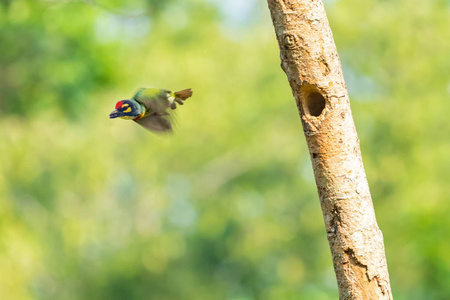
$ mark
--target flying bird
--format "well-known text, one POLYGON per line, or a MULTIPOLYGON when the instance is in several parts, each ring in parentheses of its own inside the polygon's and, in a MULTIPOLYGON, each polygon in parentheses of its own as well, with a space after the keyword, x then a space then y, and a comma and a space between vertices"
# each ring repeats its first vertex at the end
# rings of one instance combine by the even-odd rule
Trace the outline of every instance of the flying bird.
POLYGON ((192 96, 192 89, 185 89, 177 92, 173 92, 164 89, 146 88, 141 88, 131 99, 121 100, 116 103, 115 109, 109 116, 110 119, 119 118, 132 120, 147 129, 157 132, 172 132, 173 116, 173 110, 175 110, 178 104, 183 105, 185 100, 192 96))

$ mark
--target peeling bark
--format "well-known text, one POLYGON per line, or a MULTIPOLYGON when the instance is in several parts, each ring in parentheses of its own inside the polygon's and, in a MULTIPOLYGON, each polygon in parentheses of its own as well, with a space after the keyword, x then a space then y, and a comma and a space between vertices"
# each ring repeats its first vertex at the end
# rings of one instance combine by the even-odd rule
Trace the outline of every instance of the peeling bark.
POLYGON ((371 196, 362 161, 359 142, 352 117, 347 89, 343 77, 340 62, 322 2, 318 0, 267 0, 280 49, 281 65, 287 76, 296 100, 311 158, 336 275, 339 289, 340 299, 392 299, 382 234, 376 222, 371 196))

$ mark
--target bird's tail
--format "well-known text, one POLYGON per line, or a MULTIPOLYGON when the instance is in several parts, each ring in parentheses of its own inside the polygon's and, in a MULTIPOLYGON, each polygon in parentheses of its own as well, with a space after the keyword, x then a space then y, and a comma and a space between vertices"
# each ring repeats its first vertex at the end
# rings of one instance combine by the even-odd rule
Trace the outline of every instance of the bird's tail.
POLYGON ((191 97, 193 93, 191 89, 189 88, 190 89, 186 89, 178 91, 174 93, 175 98, 173 104, 172 102, 171 108, 175 110, 176 106, 175 102, 179 104, 179 105, 183 105, 185 100, 190 97, 191 97))
POLYGON ((190 97, 191 97, 193 93, 191 89, 190 88, 188 89, 181 90, 179 91, 174 93, 175 97, 181 99, 181 100, 185 100, 190 97))

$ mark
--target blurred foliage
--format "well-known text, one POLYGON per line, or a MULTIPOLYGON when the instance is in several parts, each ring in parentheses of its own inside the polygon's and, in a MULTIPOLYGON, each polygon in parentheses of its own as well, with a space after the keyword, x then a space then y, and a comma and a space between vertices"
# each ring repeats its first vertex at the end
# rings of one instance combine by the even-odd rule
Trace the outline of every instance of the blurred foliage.
MULTIPOLYGON (((295 105, 285 76, 279 66, 279 53, 265 0, 122 1, 117 0, 63 1, 2 0, 0 6, 0 207, 0 299, 310 299, 337 299, 337 287, 308 154, 295 105), (107 119, 116 101, 131 96, 137 88, 147 86, 175 89, 192 88, 195 95, 178 112, 177 134, 169 138, 151 134, 131 122, 107 119)), ((330 0, 325 2, 346 78, 379 224, 384 234, 393 292, 396 299, 447 299, 450 295, 450 227, 449 208, 450 150, 449 137, 450 52, 449 1, 382 1, 330 0)))

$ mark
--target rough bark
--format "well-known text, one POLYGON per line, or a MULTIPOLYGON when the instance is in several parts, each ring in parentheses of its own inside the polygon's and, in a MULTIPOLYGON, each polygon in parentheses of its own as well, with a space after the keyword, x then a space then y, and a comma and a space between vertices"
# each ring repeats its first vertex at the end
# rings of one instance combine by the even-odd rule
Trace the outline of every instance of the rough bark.
POLYGON ((392 299, 382 234, 377 224, 369 188, 362 161, 359 142, 352 117, 347 89, 343 77, 340 62, 322 2, 318 0, 267 0, 280 49, 281 65, 287 76, 297 104, 312 162, 313 168, 338 284, 340 299, 392 299))

